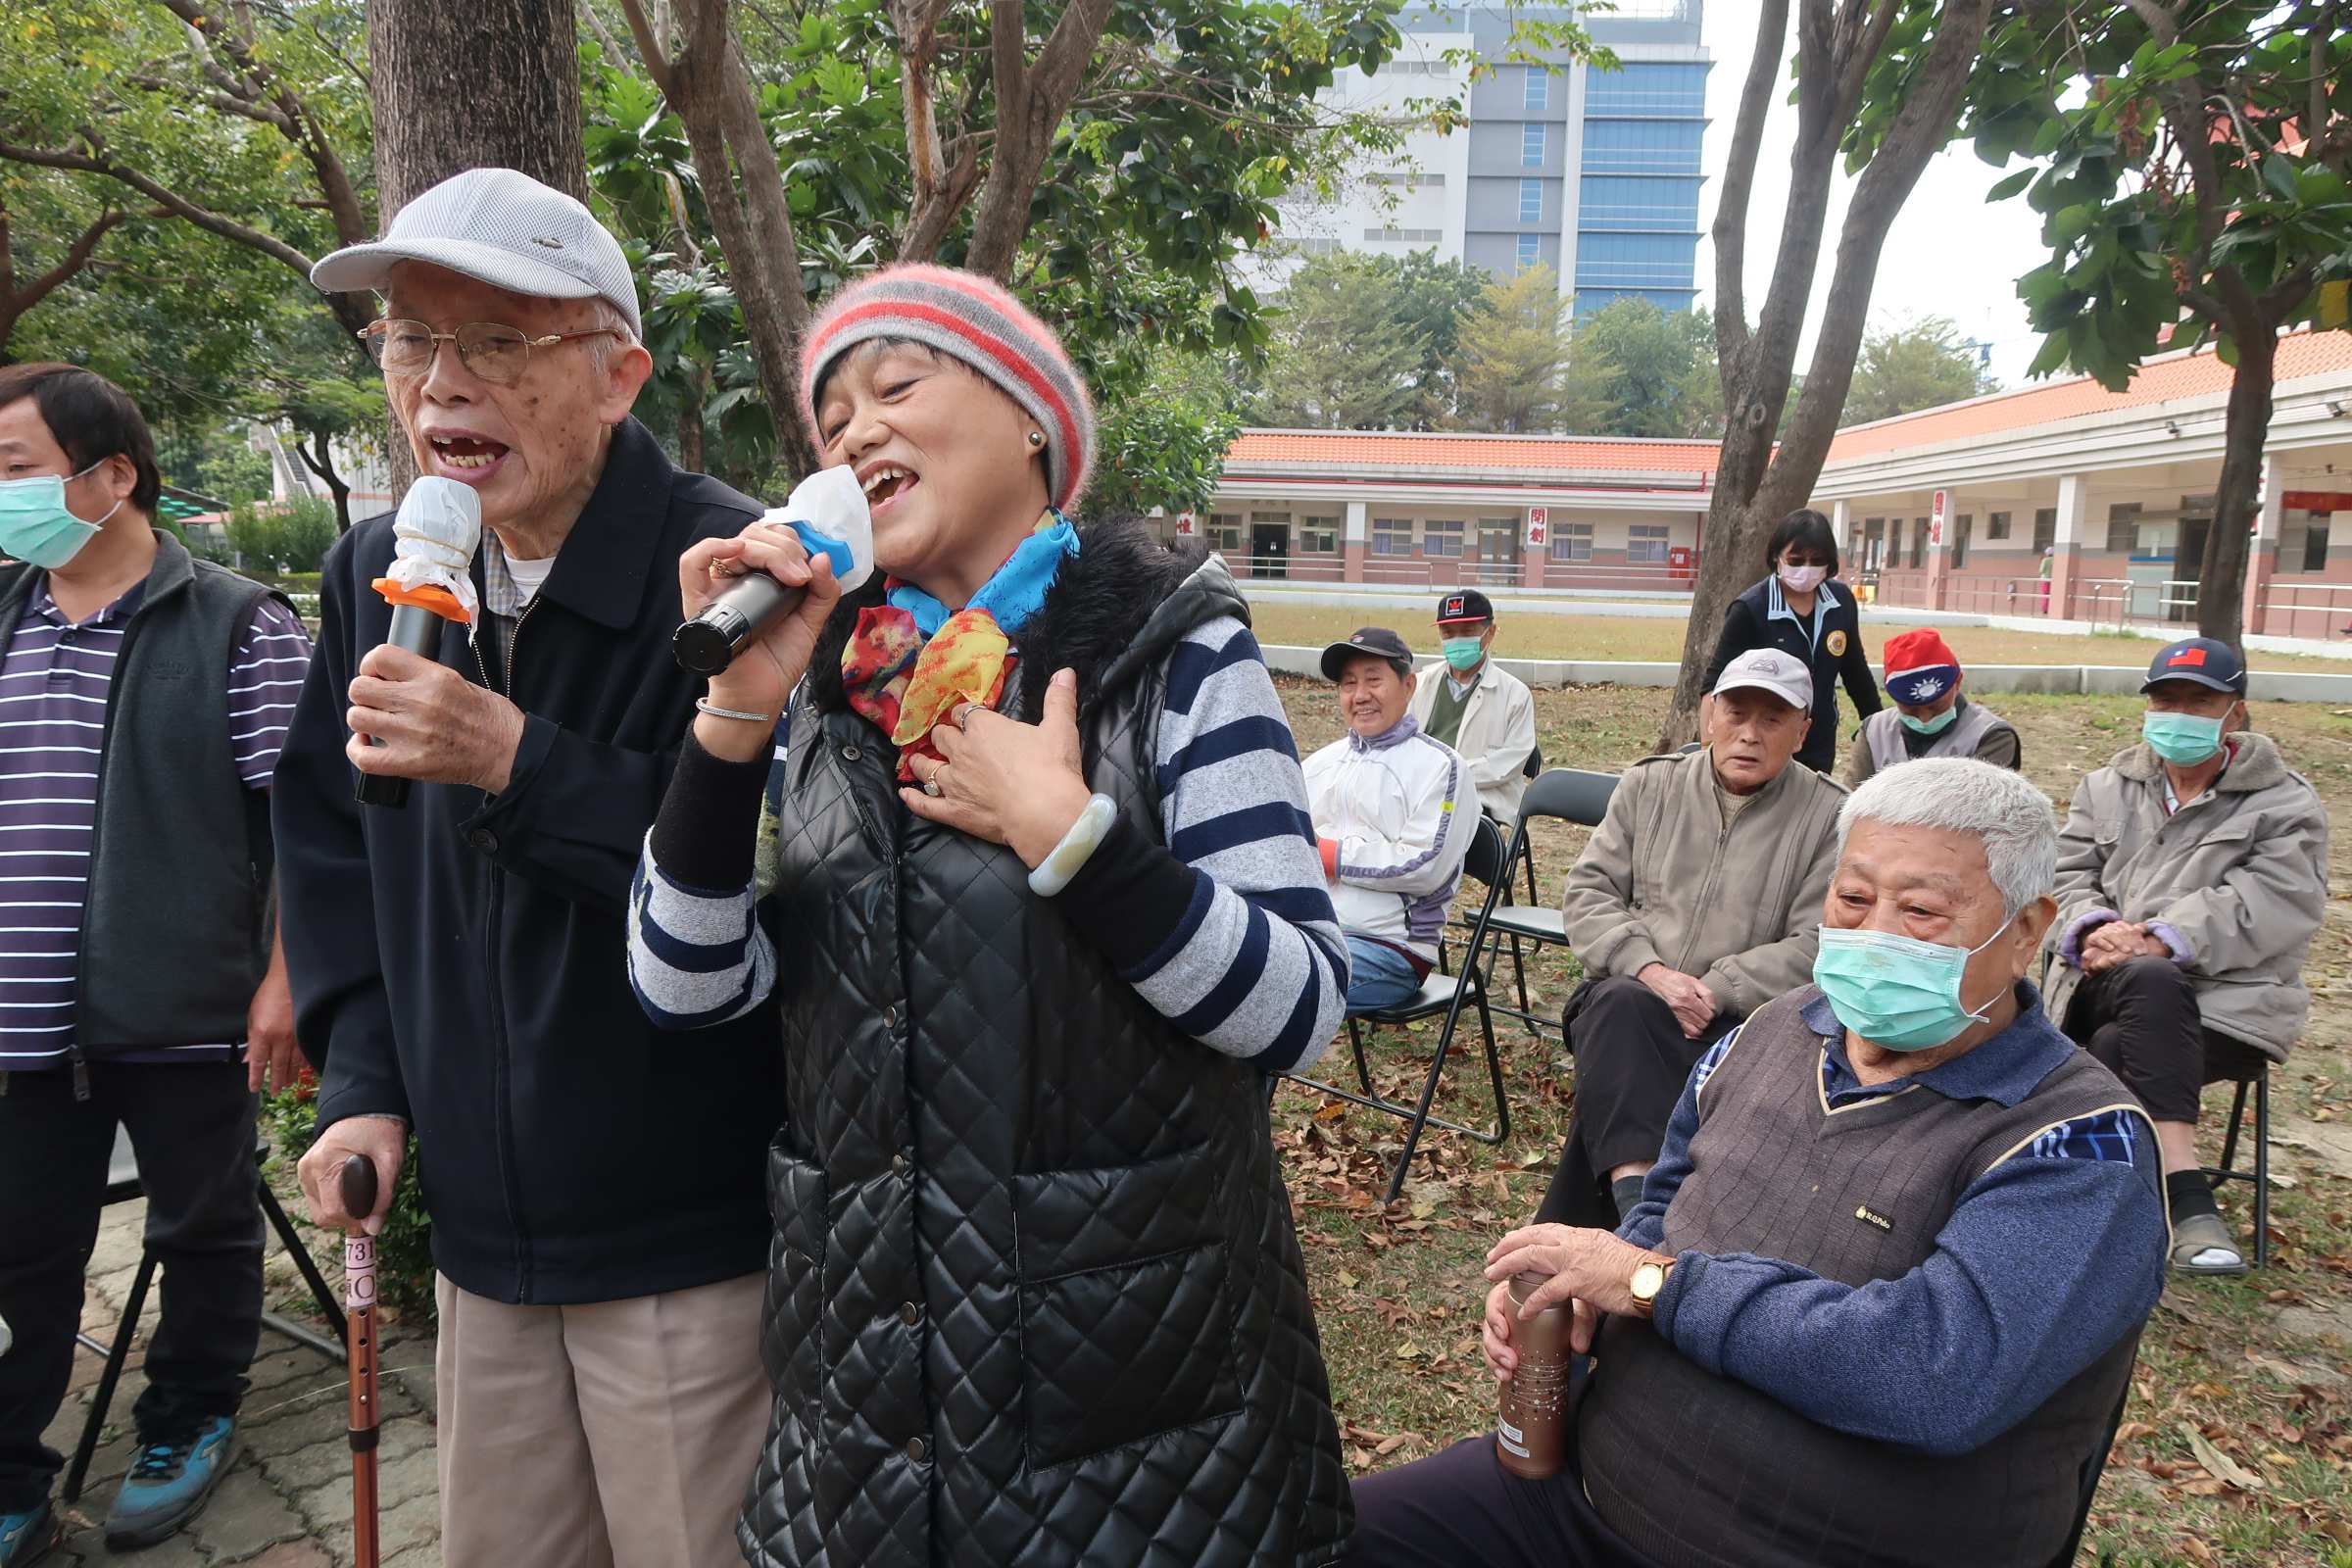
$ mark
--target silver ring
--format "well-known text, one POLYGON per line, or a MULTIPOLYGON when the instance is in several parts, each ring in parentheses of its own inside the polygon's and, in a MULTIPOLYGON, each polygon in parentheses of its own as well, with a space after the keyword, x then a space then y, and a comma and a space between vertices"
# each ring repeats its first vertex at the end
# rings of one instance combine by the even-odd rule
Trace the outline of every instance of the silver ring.
POLYGON ((943 790, 934 778, 923 783, 922 788, 924 795, 933 798, 940 798, 943 794, 943 790))

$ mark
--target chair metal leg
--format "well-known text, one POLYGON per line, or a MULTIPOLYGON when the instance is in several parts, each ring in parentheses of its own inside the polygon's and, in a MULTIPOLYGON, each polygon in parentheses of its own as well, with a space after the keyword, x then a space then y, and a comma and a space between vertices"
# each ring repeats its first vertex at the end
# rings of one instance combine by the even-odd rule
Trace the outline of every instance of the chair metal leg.
POLYGON ((1360 1024, 1356 1018, 1348 1017, 1347 1023, 1352 1055, 1359 1082, 1365 1095, 1376 1097, 1369 1070, 1360 1024))
POLYGON ((2254 1265, 2257 1269, 2267 1268, 2269 1259, 2268 1223, 2270 1187, 2269 1178, 2269 1099, 2268 1072, 2267 1066, 2255 1081, 2256 1102, 2254 1173, 2255 1195, 2255 1243, 2254 1265))
MULTIPOLYGON (((307 1285, 322 1319, 331 1325, 336 1341, 347 1341, 348 1335, 343 1310, 293 1224, 265 1178, 257 1177, 260 1203, 271 1226, 307 1285)), ((300 1330, 290 1336, 338 1360, 346 1354, 342 1346, 300 1330)), ((290 1331, 281 1321, 271 1325, 282 1333, 290 1331)))
POLYGON ((70 1505, 78 1499, 137 1328, 138 1321, 157 1267, 157 1255, 151 1250, 144 1250, 100 1380, 93 1391, 91 1407, 63 1483, 62 1497, 70 1505))
POLYGON ((2232 1106, 2225 1137, 2225 1143, 2218 1171, 2213 1177, 2212 1184, 2216 1189, 2235 1175, 2235 1154, 2250 1083, 2245 1079, 2236 1083, 2232 1106))

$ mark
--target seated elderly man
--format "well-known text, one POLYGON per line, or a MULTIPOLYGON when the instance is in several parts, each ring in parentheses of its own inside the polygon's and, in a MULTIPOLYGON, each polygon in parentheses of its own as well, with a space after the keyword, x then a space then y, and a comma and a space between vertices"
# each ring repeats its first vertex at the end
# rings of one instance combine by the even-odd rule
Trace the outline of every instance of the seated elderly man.
POLYGON ((1534 698, 1526 684, 1498 666, 1492 655, 1497 628, 1491 600, 1475 588, 1452 591, 1440 600, 1436 621, 1443 659, 1420 671, 1409 710, 1426 732, 1456 750, 1467 765, 1482 808, 1508 833, 1516 820, 1519 803, 1530 780, 1529 765, 1538 741, 1534 698))
POLYGON ((2123 750, 2078 787, 2061 841, 2056 956, 2048 977, 2050 1014, 2139 1096, 2156 1125, 2174 1228, 2173 1266, 2184 1273, 2240 1273, 2246 1264, 2198 1167, 2193 1136, 2204 1083, 2251 1077, 2285 1056, 2303 1025, 2310 1004, 2300 971, 2326 906, 2327 820, 2313 786, 2287 767, 2273 740, 2247 730, 2244 662, 2221 642, 2192 638, 2163 648, 2147 670, 2142 743, 2123 750))
POLYGON ((1393 629, 1368 627, 1323 651, 1321 670, 1337 684, 1348 735, 1313 754, 1304 764, 1310 813, 1351 963, 1347 1008, 1350 1017, 1396 1005, 1416 994, 1436 961, 1442 931, 1460 880, 1480 809, 1467 767, 1454 750, 1425 733, 1407 711, 1416 685, 1410 649, 1393 629))
POLYGON ((1867 717, 1861 727, 1861 742, 1846 759, 1840 778, 1851 789, 1886 767, 1927 757, 1974 757, 2000 766, 2019 767, 2022 748, 2016 729, 2007 721, 1962 695, 1963 672, 1955 655, 1933 628, 1919 628, 1893 636, 1886 643, 1883 683, 1891 705, 1867 717))
POLYGON ((1656 1158, 1677 1095, 1697 1058, 1717 1038, 1770 999, 1802 983, 1812 963, 1818 911, 1834 860, 1834 825, 1846 792, 1815 770, 1789 765, 1806 735, 1812 710, 1811 677, 1800 661, 1777 650, 1758 649, 1734 658, 1716 683, 1707 718, 1708 746, 1692 755, 1645 758, 1626 771, 1597 829, 1568 876, 1564 933, 1589 977, 1568 1003, 1563 1021, 1576 1065, 1576 1115, 1541 1219, 1610 1226, 1639 1199, 1642 1178, 1656 1158))
POLYGON ((1812 984, 1771 1002, 1709 1051, 1690 1077, 1642 1202, 1616 1234, 1541 1224, 1508 1234, 1489 1254, 1485 1346, 1496 1378, 1513 1375, 1517 1325, 1544 1308, 1572 1301, 1571 1344, 1594 1353, 1575 1399, 1565 1468, 1546 1482, 1507 1476, 1486 1438, 1357 1484, 1353 1568, 1804 1568, 1862 1564, 1935 1568, 2046 1564, 2066 1546, 2081 1501, 2080 1481, 2124 1395, 2141 1324, 2162 1289, 2166 1232, 2153 1128, 2122 1083, 2052 1025, 2026 976, 2052 922, 2056 832, 2049 801, 2018 774, 1970 759, 1925 760, 1873 778, 1846 801, 1812 984), (1506 1283, 1527 1272, 1547 1276, 1515 1312, 1506 1283))

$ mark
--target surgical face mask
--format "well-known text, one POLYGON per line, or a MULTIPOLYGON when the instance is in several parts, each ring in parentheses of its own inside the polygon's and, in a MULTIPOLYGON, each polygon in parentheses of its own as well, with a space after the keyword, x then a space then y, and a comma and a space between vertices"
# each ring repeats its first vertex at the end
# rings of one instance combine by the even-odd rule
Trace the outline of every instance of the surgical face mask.
POLYGON ((1816 589, 1827 577, 1829 568, 1819 565, 1784 565, 1779 568, 1779 580, 1788 591, 1798 593, 1808 593, 1816 589))
POLYGON ((1946 1044, 1983 1018, 1992 1000, 1972 1010, 1959 994, 1968 959, 1999 938, 2012 921, 2008 921, 1978 948, 1965 949, 1869 929, 1821 928, 1813 975, 1842 1025, 1873 1045, 1900 1052, 1926 1050, 1946 1044))
POLYGON ((1456 671, 1466 671, 1476 666, 1484 657, 1483 636, 1444 638, 1440 646, 1445 659, 1450 667, 1456 671))
POLYGON ((1923 719, 1898 710, 1898 718, 1903 727, 1913 732, 1924 735, 1938 734, 1950 727, 1959 714, 1956 703, 1941 713, 1932 717, 1923 719))
POLYGON ((86 521, 70 513, 64 501, 64 485, 94 470, 103 460, 71 476, 46 475, 0 481, 0 551, 43 569, 54 569, 68 564, 120 507, 121 501, 97 521, 86 521))
POLYGON ((2221 748, 2224 720, 2187 713, 2149 711, 2143 717, 2142 738, 2162 760, 2179 766, 2192 766, 2210 760, 2221 748))

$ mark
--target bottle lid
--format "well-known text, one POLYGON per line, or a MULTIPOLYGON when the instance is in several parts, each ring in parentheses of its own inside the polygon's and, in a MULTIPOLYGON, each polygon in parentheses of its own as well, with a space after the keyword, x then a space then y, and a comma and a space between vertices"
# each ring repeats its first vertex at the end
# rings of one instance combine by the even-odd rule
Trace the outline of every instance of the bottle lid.
POLYGON ((1535 1271, 1524 1271, 1512 1276, 1510 1283, 1510 1294, 1514 1302, 1523 1304, 1535 1292, 1550 1279, 1550 1275, 1535 1271))

